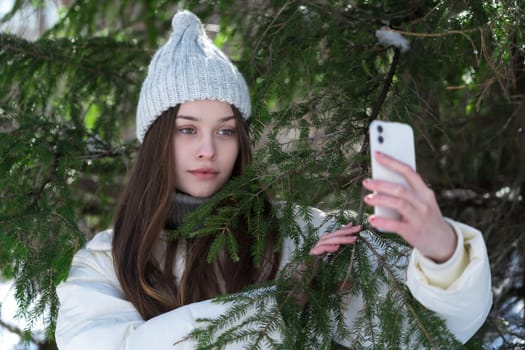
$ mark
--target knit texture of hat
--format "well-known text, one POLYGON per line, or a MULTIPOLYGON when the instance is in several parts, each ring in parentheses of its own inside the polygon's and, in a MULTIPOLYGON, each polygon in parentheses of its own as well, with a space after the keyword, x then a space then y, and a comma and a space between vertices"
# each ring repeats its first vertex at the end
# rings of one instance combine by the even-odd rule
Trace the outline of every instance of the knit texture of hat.
POLYGON ((214 45, 207 35, 199 18, 189 11, 180 11, 172 18, 172 27, 173 31, 168 41, 157 50, 149 66, 147 75, 142 86, 138 103, 136 119, 136 132, 138 140, 142 142, 145 135, 151 125, 164 111, 179 104, 190 101, 207 99, 223 101, 234 105, 241 113, 244 119, 248 119, 251 113, 251 106, 248 88, 243 76, 222 51, 214 45))

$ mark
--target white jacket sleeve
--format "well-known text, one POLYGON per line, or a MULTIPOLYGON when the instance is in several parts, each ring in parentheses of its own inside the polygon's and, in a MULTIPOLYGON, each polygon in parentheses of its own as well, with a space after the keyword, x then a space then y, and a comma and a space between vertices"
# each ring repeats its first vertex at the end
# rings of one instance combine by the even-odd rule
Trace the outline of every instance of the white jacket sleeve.
POLYGON ((406 284, 415 298, 427 308, 434 311, 445 320, 448 328, 456 337, 460 341, 464 343, 479 329, 484 322, 490 310, 492 303, 491 278, 489 262, 483 236, 479 231, 467 225, 447 219, 454 229, 458 237, 458 245, 455 252, 450 260, 441 264, 437 264, 421 255, 417 250, 413 250, 408 267, 406 284))
POLYGON ((109 237, 102 237, 111 233, 103 233, 75 255, 69 275, 66 281, 60 284, 57 289, 60 304, 55 335, 58 347, 62 350, 81 350, 85 349, 110 350, 169 349, 173 350, 194 349, 196 345, 184 338, 201 323, 195 321, 200 318, 214 318, 227 310, 227 305, 214 303, 210 300, 187 305, 145 321, 130 302, 125 299, 115 274, 110 251, 105 249, 109 237))

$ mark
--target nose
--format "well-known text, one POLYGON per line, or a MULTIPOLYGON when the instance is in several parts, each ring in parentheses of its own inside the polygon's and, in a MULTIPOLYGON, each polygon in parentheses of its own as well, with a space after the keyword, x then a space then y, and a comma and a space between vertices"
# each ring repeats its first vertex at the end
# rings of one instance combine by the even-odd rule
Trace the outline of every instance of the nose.
POLYGON ((197 154, 198 159, 214 159, 216 154, 216 147, 215 142, 212 136, 203 136, 201 140, 197 154))

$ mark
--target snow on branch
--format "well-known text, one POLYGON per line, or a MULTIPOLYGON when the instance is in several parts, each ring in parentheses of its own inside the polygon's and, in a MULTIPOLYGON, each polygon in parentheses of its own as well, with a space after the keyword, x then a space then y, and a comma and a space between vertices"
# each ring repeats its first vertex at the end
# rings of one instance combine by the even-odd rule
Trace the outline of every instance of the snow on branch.
POLYGON ((391 30, 388 26, 383 26, 382 28, 376 31, 376 36, 379 42, 379 44, 385 47, 394 46, 400 48, 402 52, 406 52, 409 48, 409 41, 399 33, 391 30))

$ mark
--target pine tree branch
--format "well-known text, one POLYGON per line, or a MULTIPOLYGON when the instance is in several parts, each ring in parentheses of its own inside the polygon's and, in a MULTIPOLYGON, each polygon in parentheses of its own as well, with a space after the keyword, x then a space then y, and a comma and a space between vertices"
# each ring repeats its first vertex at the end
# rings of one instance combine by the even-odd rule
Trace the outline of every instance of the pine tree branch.
POLYGON ((349 281, 351 274, 355 256, 355 245, 353 245, 352 248, 352 252, 349 265, 347 269, 346 274, 341 284, 339 291, 340 293, 345 291, 346 289, 350 288, 350 285, 349 281))
POLYGON ((388 72, 384 82, 382 91, 377 101, 373 111, 370 116, 369 121, 375 120, 379 114, 385 102, 387 95, 391 88, 394 75, 396 71, 399 64, 400 56, 400 48, 394 46, 394 55, 388 72))
MULTIPOLYGON (((103 67, 103 65, 94 65, 87 61, 79 61, 77 57, 69 56, 62 51, 58 51, 56 47, 53 50, 53 54, 45 50, 41 47, 43 42, 56 44, 59 40, 52 41, 50 40, 42 39, 34 43, 13 35, 12 34, 0 33, 0 49, 3 51, 9 51, 38 59, 38 60, 45 61, 60 65, 73 67, 98 76, 105 76, 109 79, 119 81, 124 84, 131 84, 132 82, 121 75, 115 74, 110 74, 111 70, 103 70, 96 67, 103 67)), ((71 45, 70 49, 75 50, 76 48, 71 45)))
MULTIPOLYGON (((387 96, 391 88, 393 79, 399 63, 401 50, 395 46, 394 51, 394 55, 387 75, 383 84, 383 88, 379 96, 372 113, 368 119, 368 124, 375 119, 376 119, 384 104, 387 96)), ((368 128, 363 128, 364 139, 358 154, 362 157, 363 161, 361 161, 360 166, 363 175, 369 173, 366 155, 369 151, 369 141, 368 128)), ((363 187, 361 194, 359 213, 357 220, 359 224, 363 222, 364 202, 364 197, 365 191, 363 187)))
POLYGON ((364 224, 363 219, 364 221, 364 199, 366 192, 364 186, 362 186, 361 191, 359 205, 357 219, 357 223, 358 225, 362 225, 364 224))
POLYGON ((268 330, 270 326, 271 325, 276 321, 279 316, 281 316, 281 315, 278 308, 275 310, 278 312, 273 312, 272 318, 271 318, 270 322, 267 322, 266 326, 261 330, 259 330, 258 335, 258 336, 253 344, 256 346, 262 341, 263 337, 267 335, 269 333, 268 330))
POLYGON ((22 339, 27 339, 28 335, 30 336, 30 341, 36 344, 40 344, 41 342, 31 333, 26 332, 21 329, 20 328, 8 323, 1 319, 0 320, 0 327, 2 327, 8 331, 19 336, 22 339))
POLYGON ((139 148, 135 146, 129 147, 125 147, 107 148, 107 149, 95 151, 86 155, 79 156, 79 159, 84 160, 92 160, 104 158, 115 158, 125 156, 129 156, 133 153, 139 148))
MULTIPOLYGON (((371 342, 374 350, 376 347, 375 332, 373 331, 370 332, 371 342)), ((369 323, 370 330, 372 330, 374 329, 373 326, 372 318, 371 317, 367 317, 367 319, 369 323)), ((369 314, 368 316, 370 316, 369 314)))
MULTIPOLYGON (((31 196, 33 197, 29 208, 36 206, 42 195, 44 191, 46 186, 51 182, 56 179, 58 172, 58 168, 60 160, 64 156, 59 152, 53 152, 53 159, 50 172, 44 180, 38 190, 30 193, 31 196)), ((54 149, 57 148, 55 144, 50 148, 54 149)))
MULTIPOLYGON (((405 295, 405 291, 398 286, 400 282, 396 279, 395 275, 388 265, 384 258, 367 240, 363 239, 362 241, 377 259, 379 264, 387 273, 389 277, 392 282, 392 287, 402 295, 405 295)), ((410 303, 406 302, 405 301, 405 305, 412 315, 417 321, 420 326, 420 328, 431 345, 432 349, 439 349, 439 347, 434 343, 433 338, 427 330, 418 314, 414 309, 410 303)))

